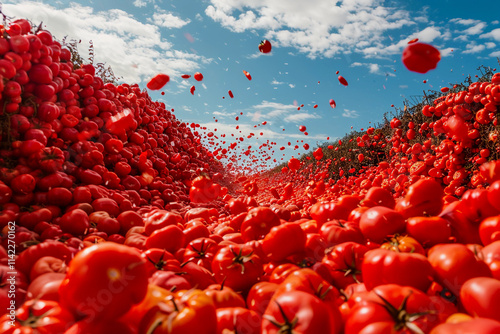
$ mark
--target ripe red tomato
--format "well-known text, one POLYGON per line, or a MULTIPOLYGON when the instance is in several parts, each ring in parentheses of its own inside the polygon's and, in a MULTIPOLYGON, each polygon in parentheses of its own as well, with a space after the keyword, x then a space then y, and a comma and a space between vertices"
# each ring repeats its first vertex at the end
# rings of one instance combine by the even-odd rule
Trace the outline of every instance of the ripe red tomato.
POLYGON ((70 325, 74 322, 74 318, 70 312, 55 301, 51 301, 35 299, 32 299, 27 301, 16 310, 15 315, 15 319, 11 321, 8 314, 3 315, 0 319, 0 332, 8 334, 27 333, 44 333, 63 334, 70 325))
POLYGON ((180 291, 164 299, 150 309, 144 316, 139 327, 139 333, 171 334, 178 333, 190 333, 209 334, 216 333, 217 323, 216 308, 211 298, 198 289, 194 289, 186 291, 180 291))
POLYGON ((500 321, 500 281, 496 279, 487 277, 475 277, 477 278, 472 278, 466 281, 460 290, 460 298, 461 302, 469 314, 475 317, 481 317, 488 318, 500 321))
POLYGON ((428 250, 428 260, 434 269, 436 276, 436 280, 456 296, 458 296, 462 285, 471 278, 478 277, 493 277, 487 264, 482 261, 477 259, 474 253, 464 245, 460 244, 439 244, 428 250))
POLYGON ((471 333, 492 334, 497 334, 500 330, 500 322, 491 319, 483 318, 471 318, 473 319, 452 323, 454 322, 449 322, 443 323, 433 328, 430 334, 467 334, 471 333))
POLYGON ((334 285, 339 289, 344 289, 349 285, 355 283, 359 283, 363 281, 361 269, 365 253, 369 250, 366 246, 353 242, 344 242, 333 247, 325 256, 321 262, 326 265, 330 272, 334 285))
POLYGON ((361 269, 363 274, 363 278, 366 288, 370 290, 377 286, 387 284, 395 284, 411 286, 425 292, 430 286, 433 280, 433 270, 428 260, 424 255, 416 253, 411 253, 397 252, 384 249, 374 249, 365 253, 361 269))
POLYGON ((146 261, 141 256, 140 252, 134 248, 110 242, 102 242, 81 251, 71 260, 66 277, 59 290, 61 304, 65 309, 69 310, 77 317, 85 316, 91 319, 115 319, 124 314, 135 304, 139 303, 146 295, 148 283, 148 276, 146 268, 146 261), (91 286, 87 283, 92 280, 91 286))
POLYGON ((367 239, 377 243, 381 243, 390 236, 395 234, 404 232, 406 225, 405 220, 402 214, 390 208, 381 206, 375 206, 364 212, 360 219, 360 230, 367 239))
POLYGON ((168 75, 161 73, 159 74, 158 74, 150 80, 147 84, 147 88, 151 90, 159 90, 162 88, 169 82, 170 78, 168 75))
POLYGON ((306 235, 300 225, 293 223, 286 223, 271 228, 271 229, 264 238, 262 244, 262 248, 265 254, 267 254, 268 259, 275 261, 280 261, 290 256, 304 251, 306 242, 306 235))
POLYGON ((275 298, 269 304, 263 316, 262 320, 261 333, 278 333, 287 331, 308 334, 319 333, 332 334, 337 333, 336 328, 338 327, 334 323, 330 311, 320 299, 313 295, 302 291, 286 291, 275 298))
POLYGON ((271 41, 266 40, 262 40, 264 41, 261 41, 258 47, 259 51, 263 53, 267 53, 271 52, 272 46, 270 42, 271 41))
POLYGON ((348 86, 348 82, 347 81, 343 76, 339 76, 338 79, 341 84, 345 86, 348 86))
POLYGON ((278 215, 270 208, 264 207, 257 207, 250 210, 245 218, 242 223, 240 231, 244 242, 263 239, 270 231, 274 226, 280 226, 280 219, 278 215))
POLYGON ((436 48, 431 45, 423 43, 412 43, 407 46, 403 52, 402 57, 402 61, 408 70, 420 73, 426 73, 430 70, 436 68, 437 64, 441 58, 440 52, 436 48))
POLYGON ((261 316, 257 313, 255 311, 249 310, 243 307, 227 307, 225 308, 217 308, 216 312, 217 314, 217 333, 236 333, 259 334, 261 325, 261 316))
POLYGON ((202 81, 203 79, 203 74, 199 72, 196 72, 193 77, 195 77, 193 78, 197 81, 202 81))
POLYGON ((248 246, 235 244, 235 245, 224 246, 217 252, 212 262, 212 271, 217 282, 221 284, 223 283, 236 291, 248 291, 252 285, 258 282, 263 272, 263 266, 262 261, 255 253, 252 248, 248 246))

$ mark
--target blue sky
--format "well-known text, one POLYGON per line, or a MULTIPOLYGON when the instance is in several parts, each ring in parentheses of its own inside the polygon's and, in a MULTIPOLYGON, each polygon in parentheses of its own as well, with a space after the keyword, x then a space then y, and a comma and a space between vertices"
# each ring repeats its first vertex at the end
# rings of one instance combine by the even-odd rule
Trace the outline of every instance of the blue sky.
POLYGON ((312 0, 196 0, 74 1, 18 1, 3 1, 3 12, 12 17, 26 17, 36 24, 41 23, 59 39, 66 38, 81 40, 80 54, 86 59, 89 40, 95 45, 95 62, 106 62, 126 83, 138 83, 145 88, 147 81, 157 73, 167 73, 172 79, 164 88, 165 96, 158 91, 149 93, 153 99, 165 102, 182 121, 199 123, 227 143, 220 145, 225 148, 235 141, 239 144, 230 154, 243 167, 251 160, 242 154, 251 145, 259 165, 271 166, 305 152, 302 145, 307 142, 312 149, 323 142, 344 136, 352 127, 358 130, 380 121, 384 113, 402 107, 404 99, 422 95, 423 90, 436 89, 463 81, 466 76, 479 74, 476 68, 481 65, 497 67, 500 54, 500 25, 498 18, 500 3, 488 0, 468 1, 402 1, 350 0, 340 1, 312 0), (401 54, 408 41, 414 38, 433 45, 441 51, 442 58, 436 69, 424 74, 409 72, 401 62, 401 54), (264 39, 269 39, 274 47, 269 55, 258 52, 258 43, 264 39), (182 74, 193 74, 198 71, 204 74, 203 82, 181 78, 182 74), (338 82, 336 70, 349 82, 346 88, 338 82), (308 136, 299 131, 300 124, 307 127, 308 136), (252 74, 251 82, 244 76, 243 69, 252 74), (329 99, 336 100, 336 108, 330 108, 329 99), (193 96, 188 90, 193 84, 197 88, 193 96), (277 143, 259 149, 266 142, 277 143), (234 98, 228 97, 228 89, 233 92, 234 98), (234 139, 245 137, 243 143, 234 139), (246 137, 251 133, 256 135, 250 139, 246 137))

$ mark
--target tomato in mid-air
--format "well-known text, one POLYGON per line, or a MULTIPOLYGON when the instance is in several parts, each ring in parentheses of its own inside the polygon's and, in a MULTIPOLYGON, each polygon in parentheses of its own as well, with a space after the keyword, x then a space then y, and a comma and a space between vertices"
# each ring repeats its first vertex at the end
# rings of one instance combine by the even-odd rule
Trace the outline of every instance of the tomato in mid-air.
POLYGON ((170 79, 168 75, 161 73, 159 74, 158 74, 150 80, 147 84, 147 88, 151 90, 158 90, 160 89, 168 83, 170 79))
POLYGON ((271 43, 267 40, 262 40, 258 47, 260 52, 264 53, 268 53, 271 52, 272 47, 271 43))
POLYGON ((440 52, 433 46, 428 44, 415 42, 408 45, 403 52, 402 56, 402 60, 407 69, 414 72, 422 73, 426 73, 430 70, 435 69, 437 65, 441 58, 440 52))

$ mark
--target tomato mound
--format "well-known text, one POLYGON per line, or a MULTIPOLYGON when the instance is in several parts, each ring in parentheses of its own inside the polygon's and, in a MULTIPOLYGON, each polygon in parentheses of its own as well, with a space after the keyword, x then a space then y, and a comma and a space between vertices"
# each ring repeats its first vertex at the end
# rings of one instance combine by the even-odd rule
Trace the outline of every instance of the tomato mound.
MULTIPOLYGON (((49 31, 31 26, 27 20, 19 19, 0 27, 1 152, 0 157, 0 292, 0 328, 3 333, 261 333, 293 332, 308 333, 463 333, 467 332, 496 333, 500 331, 500 158, 497 117, 500 100, 500 72, 464 87, 443 88, 440 96, 403 117, 395 117, 377 129, 370 127, 361 133, 315 149, 307 157, 291 159, 274 170, 261 173, 235 173, 236 166, 224 165, 218 160, 245 139, 241 138, 214 153, 203 145, 200 124, 180 122, 164 103, 154 101, 138 84, 113 84, 111 78, 102 78, 94 65, 82 63, 69 46, 54 40, 49 31)), ((437 66, 440 52, 413 39, 402 56, 408 69, 423 73, 437 66)), ((146 85, 151 90, 161 89, 170 78, 160 73, 146 85)), ((269 40, 258 46, 263 54, 272 51, 269 40)), ((204 76, 198 72, 192 76, 200 82, 204 76)), ((338 81, 347 87, 347 82, 341 75, 338 81)), ((298 129, 307 135, 305 125, 298 129)))

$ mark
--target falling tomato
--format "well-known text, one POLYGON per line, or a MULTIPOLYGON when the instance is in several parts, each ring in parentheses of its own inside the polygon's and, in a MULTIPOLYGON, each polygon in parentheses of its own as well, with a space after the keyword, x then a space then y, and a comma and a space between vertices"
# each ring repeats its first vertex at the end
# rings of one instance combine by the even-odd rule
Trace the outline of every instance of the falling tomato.
POLYGON ((339 76, 338 79, 341 84, 345 86, 348 86, 348 82, 347 81, 343 76, 339 76))
POLYGON ((228 93, 231 98, 234 98, 234 96, 231 90, 229 90, 228 93))
POLYGON ((408 44, 412 44, 418 42, 419 39, 417 38, 415 38, 413 39, 409 41, 408 40, 408 44))
POLYGON ((317 108, 318 106, 316 103, 313 107, 313 108, 317 108))
POLYGON ((301 132, 305 132, 306 130, 306 126, 302 125, 299 126, 299 131, 301 132))
POLYGON ((441 92, 445 93, 449 91, 449 87, 442 87, 441 90, 441 92))
POLYGON ((267 53, 271 52, 272 47, 271 43, 267 40, 262 40, 258 47, 259 51, 263 53, 267 53))
POLYGON ((428 44, 422 43, 412 43, 405 48, 402 55, 402 60, 407 69, 414 72, 421 73, 425 73, 431 70, 436 68, 437 64, 441 58, 440 52, 433 46, 428 44))
POLYGON ((332 108, 335 108, 336 106, 336 102, 332 99, 330 99, 329 103, 332 108))
POLYGON ((147 88, 151 90, 158 90, 162 88, 165 84, 169 82, 170 79, 168 75, 160 73, 161 74, 158 74, 150 80, 147 84, 147 88))
POLYGON ((189 79, 191 76, 192 75, 186 74, 185 74, 181 76, 183 79, 189 79))
POLYGON ((192 87, 191 85, 190 92, 193 96, 194 94, 195 88, 194 84, 192 87))
POLYGON ((243 71, 244 75, 246 76, 248 80, 252 80, 252 78, 249 72, 248 72, 244 70, 243 71))
POLYGON ((202 73, 198 72, 197 71, 194 75, 194 79, 197 81, 201 81, 203 80, 203 76, 202 73))

